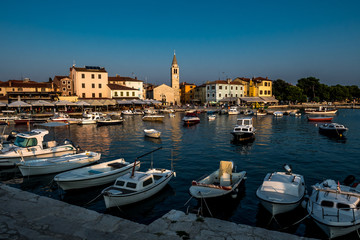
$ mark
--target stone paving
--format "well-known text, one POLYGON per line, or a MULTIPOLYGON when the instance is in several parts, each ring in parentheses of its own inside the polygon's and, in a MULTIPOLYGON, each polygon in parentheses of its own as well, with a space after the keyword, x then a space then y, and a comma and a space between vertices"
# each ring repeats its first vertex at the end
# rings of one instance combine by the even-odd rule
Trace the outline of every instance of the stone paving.
POLYGON ((206 218, 198 217, 194 214, 186 214, 180 211, 172 210, 161 218, 148 225, 140 224, 114 216, 100 213, 53 199, 41 196, 10 187, 4 184, 0 184, 0 239, 22 240, 29 239, 45 240, 56 239, 78 240, 82 239, 95 240, 119 239, 130 240, 158 239, 162 240, 176 239, 181 240, 192 239, 196 240, 201 239, 213 240, 228 239, 254 240, 256 239, 267 240, 308 239, 305 238, 281 232, 271 231, 264 229, 225 221, 212 218, 206 218))

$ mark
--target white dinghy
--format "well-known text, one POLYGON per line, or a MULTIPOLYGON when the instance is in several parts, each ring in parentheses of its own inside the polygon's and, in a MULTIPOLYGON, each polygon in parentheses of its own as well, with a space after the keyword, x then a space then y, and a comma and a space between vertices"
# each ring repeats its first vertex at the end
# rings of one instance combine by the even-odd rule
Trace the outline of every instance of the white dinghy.
POLYGON ((246 172, 242 171, 237 173, 233 171, 233 163, 230 161, 221 161, 219 169, 199 181, 192 181, 192 185, 189 190, 191 195, 196 198, 200 199, 207 198, 213 198, 223 196, 232 193, 236 192, 239 185, 246 177, 246 172))
POLYGON ((70 170, 76 168, 82 167, 93 163, 99 160, 102 154, 93 152, 85 151, 87 152, 76 154, 66 155, 59 157, 40 159, 33 160, 23 161, 17 164, 23 176, 41 175, 60 172, 70 170))
POLYGON ((35 129, 31 131, 24 133, 18 133, 14 142, 14 144, 6 148, 1 149, 0 154, 0 166, 14 166, 23 159, 27 160, 28 159, 34 159, 50 157, 55 157, 62 156, 68 154, 73 154, 77 151, 75 146, 69 140, 65 140, 63 144, 59 144, 55 141, 51 141, 45 142, 43 137, 49 133, 49 131, 44 129, 35 129))
POLYGON ((310 216, 321 229, 326 233, 329 238, 333 238, 345 235, 354 231, 358 231, 360 227, 360 184, 356 186, 356 184, 352 186, 341 185, 333 180, 328 179, 319 184, 318 183, 311 187, 313 188, 312 193, 307 204, 307 210, 310 216))
MULTIPOLYGON (((54 181, 58 184, 58 186, 64 190, 69 190, 86 188, 91 187, 104 185, 109 183, 113 183, 118 177, 123 175, 131 171, 134 165, 134 163, 127 162, 122 158, 110 161, 101 163, 87 167, 77 169, 58 174, 54 177, 54 181)), ((140 162, 136 162, 136 169, 140 168, 140 162)))
MULTIPOLYGON (((174 170, 160 169, 156 169, 152 168, 145 172, 136 171, 133 169, 132 173, 128 173, 118 178, 113 186, 108 187, 103 190, 102 193, 105 202, 106 208, 109 208, 117 206, 121 206, 138 202, 148 198, 154 195, 163 189, 175 174, 174 170)), ((161 147, 141 156, 142 157, 160 149, 161 147)))
POLYGON ((298 206, 299 206, 305 195, 306 191, 305 183, 304 179, 302 175, 292 173, 292 171, 289 165, 285 164, 284 167, 287 172, 280 172, 268 173, 265 177, 261 186, 256 190, 256 195, 259 199, 262 205, 274 216, 278 214, 288 212, 294 210, 298 206))
POLYGON ((145 136, 153 138, 160 138, 161 132, 154 129, 144 129, 144 132, 145 136))

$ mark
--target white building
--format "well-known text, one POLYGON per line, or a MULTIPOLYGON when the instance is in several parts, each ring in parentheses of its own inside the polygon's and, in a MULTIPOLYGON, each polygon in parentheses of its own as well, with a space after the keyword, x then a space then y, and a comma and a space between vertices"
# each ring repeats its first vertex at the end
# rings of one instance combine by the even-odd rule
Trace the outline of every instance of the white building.
POLYGON ((227 80, 219 80, 211 82, 206 83, 206 102, 211 103, 217 103, 221 100, 225 98, 230 98, 236 97, 234 98, 239 98, 244 96, 244 87, 241 83, 233 82, 229 79, 227 80))
MULTIPOLYGON (((118 88, 116 86, 112 86, 113 84, 128 87, 126 88, 121 88, 124 93, 122 94, 125 94, 124 97, 129 97, 128 94, 130 95, 131 98, 144 99, 145 99, 143 87, 143 81, 139 80, 135 77, 136 78, 125 77, 121 77, 118 75, 114 76, 116 77, 109 77, 108 79, 108 83, 110 88, 112 92, 112 97, 116 97, 114 98, 120 97, 118 96, 114 96, 115 93, 116 95, 116 90, 114 93, 114 88, 118 88), (126 89, 127 89, 129 93, 127 93, 126 89)), ((118 94, 120 94, 119 90, 121 89, 119 87, 117 90, 118 94)), ((123 96, 119 96, 121 97, 123 97, 123 96)))

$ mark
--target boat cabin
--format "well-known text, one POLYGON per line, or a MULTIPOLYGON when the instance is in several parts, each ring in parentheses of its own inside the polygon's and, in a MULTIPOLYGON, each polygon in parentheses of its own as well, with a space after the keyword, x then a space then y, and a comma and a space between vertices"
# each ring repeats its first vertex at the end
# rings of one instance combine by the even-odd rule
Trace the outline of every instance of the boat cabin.
POLYGON ((149 186, 154 184, 157 177, 161 179, 161 176, 154 175, 141 172, 135 172, 133 177, 131 177, 131 174, 127 174, 122 177, 117 179, 115 183, 115 186, 119 187, 125 190, 134 191, 139 191, 149 186))
POLYGON ((254 131, 253 125, 252 122, 252 118, 248 117, 250 118, 241 118, 237 119, 237 123, 233 131, 236 132, 249 132, 249 133, 254 131))
POLYGON ((15 140, 14 145, 20 147, 24 148, 38 146, 42 146, 44 141, 44 136, 48 134, 49 133, 47 130, 41 129, 35 129, 31 131, 26 133, 18 133, 15 140))
POLYGON ((266 175, 261 188, 261 191, 272 192, 290 195, 293 196, 298 197, 302 195, 302 188, 300 188, 300 184, 304 184, 299 176, 295 175, 278 172, 274 173, 269 173, 266 175))

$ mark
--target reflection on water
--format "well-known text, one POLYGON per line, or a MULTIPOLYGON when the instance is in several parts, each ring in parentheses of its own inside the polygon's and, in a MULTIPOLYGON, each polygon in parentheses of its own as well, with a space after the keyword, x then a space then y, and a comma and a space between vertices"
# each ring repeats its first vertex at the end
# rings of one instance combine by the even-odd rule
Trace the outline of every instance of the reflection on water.
MULTIPOLYGON (((17 168, 0 169, 1 180, 12 186, 81 206, 100 212, 108 212, 125 218, 148 223, 173 209, 186 211, 185 203, 190 199, 189 188, 193 180, 217 170, 221 160, 234 161, 238 171, 246 170, 247 178, 243 192, 239 199, 214 204, 210 209, 214 216, 234 222, 294 233, 301 236, 324 238, 318 228, 308 218, 288 229, 283 228, 305 215, 300 210, 278 217, 279 226, 275 223, 267 224, 270 220, 267 212, 262 211, 255 194, 265 175, 270 172, 281 171, 284 163, 292 165, 293 171, 304 176, 308 192, 311 186, 328 178, 341 181, 350 174, 357 176, 358 162, 360 151, 360 130, 357 126, 360 115, 360 110, 340 110, 334 121, 345 125, 349 130, 345 139, 341 141, 319 134, 317 126, 308 122, 306 116, 299 117, 285 116, 278 118, 271 116, 254 117, 254 126, 257 130, 255 140, 249 143, 232 143, 233 136, 230 134, 239 116, 218 115, 214 121, 208 121, 206 114, 200 114, 200 123, 190 127, 183 126, 181 119, 185 113, 177 113, 173 119, 166 115, 163 122, 143 122, 140 116, 126 116, 122 125, 106 126, 99 128, 94 125, 72 125, 49 129, 50 135, 45 137, 45 140, 59 140, 70 139, 84 150, 99 151, 102 155, 101 162, 121 158, 131 162, 138 157, 161 146, 162 149, 141 159, 141 171, 147 171, 153 159, 154 168, 170 168, 172 159, 177 176, 171 180, 167 188, 149 201, 145 201, 126 208, 106 210, 102 197, 97 197, 105 186, 80 191, 66 192, 61 191, 51 181, 54 175, 23 178, 17 168), (143 130, 147 128, 152 128, 162 132, 160 140, 145 138, 143 130)), ((18 131, 27 131, 27 126, 15 126, 18 131)), ((193 199, 189 202, 194 208, 198 207, 198 202, 193 199)), ((10 132, 15 127, 10 125, 6 132, 10 132)))

